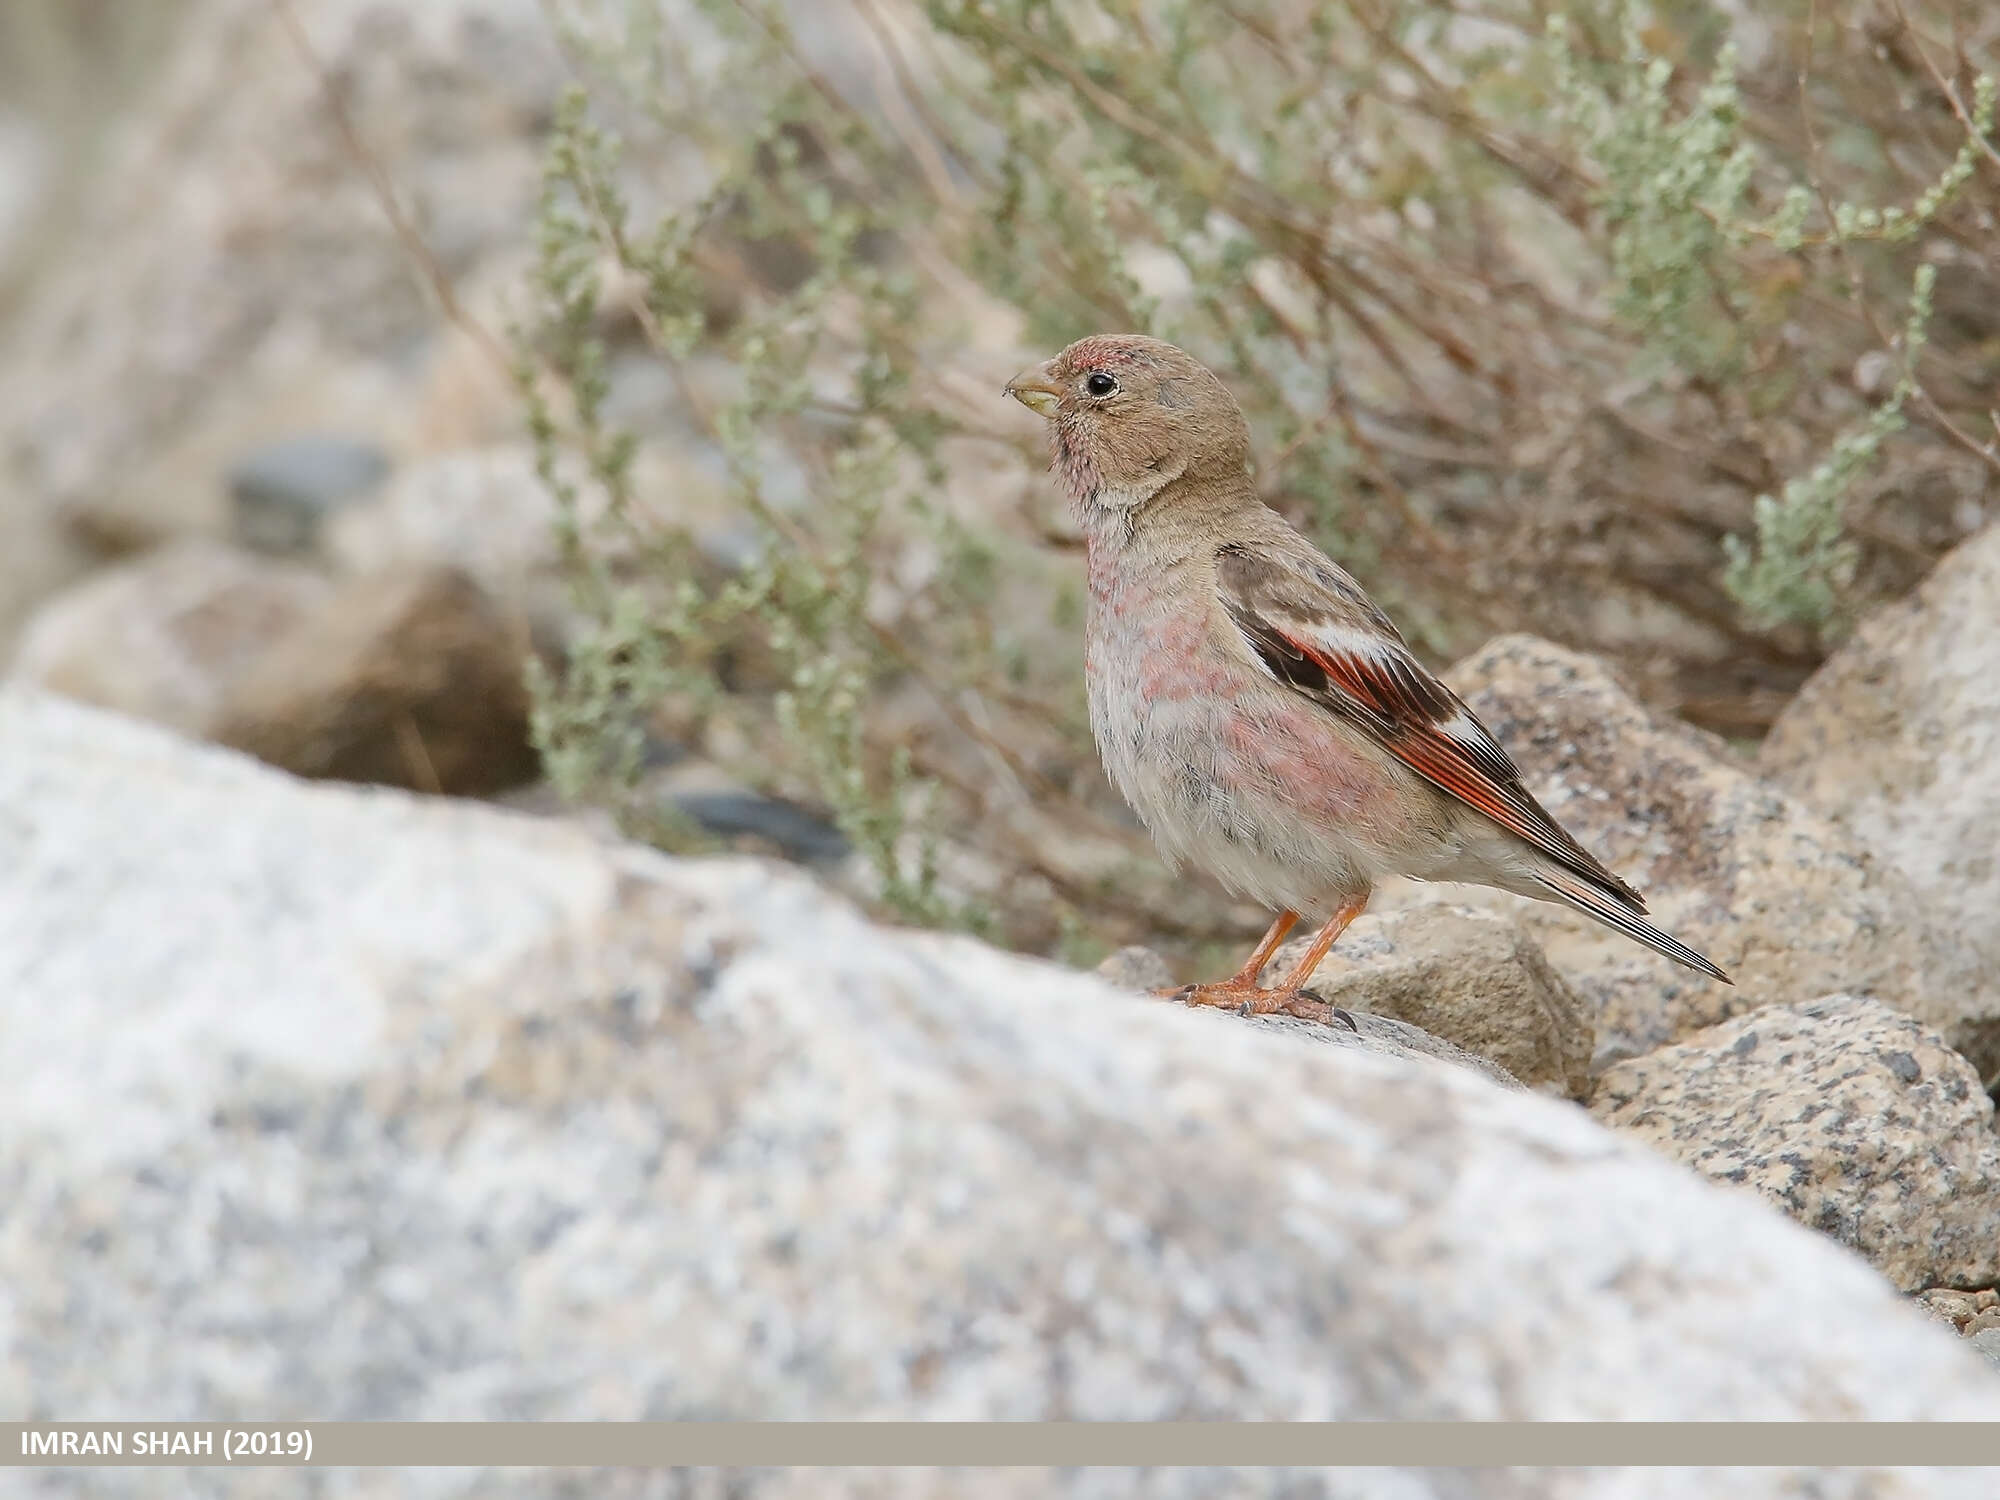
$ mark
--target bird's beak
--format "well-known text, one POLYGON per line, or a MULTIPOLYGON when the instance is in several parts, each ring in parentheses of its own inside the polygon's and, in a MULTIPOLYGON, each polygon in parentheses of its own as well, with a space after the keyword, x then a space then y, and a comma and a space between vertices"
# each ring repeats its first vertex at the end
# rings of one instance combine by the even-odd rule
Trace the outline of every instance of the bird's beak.
POLYGON ((1026 369, 1010 380, 1004 389, 1004 394, 1011 396, 1046 419, 1053 419, 1065 389, 1055 378, 1051 361, 1026 369))

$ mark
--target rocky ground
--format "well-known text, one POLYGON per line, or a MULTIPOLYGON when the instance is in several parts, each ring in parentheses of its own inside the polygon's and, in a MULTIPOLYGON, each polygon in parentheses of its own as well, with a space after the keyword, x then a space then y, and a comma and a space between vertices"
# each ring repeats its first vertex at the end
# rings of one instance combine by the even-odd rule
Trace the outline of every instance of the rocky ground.
POLYGON ((2000 1380, 1913 1312, 1863 1259, 1666 1159, 1677 1133, 1618 1125, 1728 1108, 1751 1164, 1800 1147, 1826 1156, 1804 1210, 1910 1281, 1993 1278, 1976 1219, 1987 1188, 1985 1095, 1934 1035, 1872 1000, 1791 1007, 1747 1055, 1738 1020, 1609 1075, 1598 1091, 1610 1131, 1579 1109, 1386 1040, 1295 1036, 1121 993, 1093 978, 954 938, 875 928, 808 878, 759 861, 677 861, 561 821, 386 790, 318 786, 128 719, 16 689, 0 700, 7 1052, 9 1408, 32 1412, 313 1410, 338 1415, 1204 1417, 1981 1416, 2000 1413, 2000 1380), (1872 1152, 1935 1181, 1886 1182, 1831 1128, 1782 1144, 1788 1090, 1884 1109, 1872 1152))
MULTIPOLYGON (((847 899, 846 844, 819 812, 748 792, 723 767, 661 749, 658 785, 688 817, 773 859, 670 860, 561 807, 537 777, 520 663, 562 637, 550 513, 504 380, 434 312, 262 4, 215 4, 213 27, 173 56, 145 128, 114 139, 79 233, 102 253, 50 263, 0 355, 0 1121, 0 1410, 15 1416, 1246 1418, 2000 1418, 2000 1143, 1988 1088, 2000 1074, 2000 528, 1965 541, 1910 598, 1866 622, 1803 689, 1754 756, 1646 709, 1602 662, 1526 636, 1496 639, 1450 674, 1558 818, 1646 893, 1658 921, 1734 973, 1714 986, 1556 908, 1458 887, 1385 890, 1314 981, 1360 1031, 1195 1012, 1133 993, 1184 977, 1147 949, 1121 950, 1096 977, 956 939, 874 926, 847 899), (223 69, 255 108, 205 109, 223 69)), ((303 7, 472 304, 504 312, 558 66, 532 3, 356 4, 303 7)), ((1359 1491, 1328 1475, 959 1476, 951 1494, 1512 1495, 1503 1483, 1412 1471, 1359 1491)), ((1975 1494, 1958 1476, 1516 1476, 1523 1496, 1975 1494)), ((804 1492, 775 1473, 676 1480, 685 1495, 804 1492)), ((922 1476, 853 1474, 839 1494, 931 1494, 922 1476)))

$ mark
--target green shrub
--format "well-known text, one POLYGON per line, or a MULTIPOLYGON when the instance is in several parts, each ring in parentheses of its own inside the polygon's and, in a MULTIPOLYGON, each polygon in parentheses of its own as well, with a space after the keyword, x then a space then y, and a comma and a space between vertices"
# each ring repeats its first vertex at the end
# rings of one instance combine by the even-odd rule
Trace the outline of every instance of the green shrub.
POLYGON ((1972 294, 1949 330, 1932 306, 1939 274, 1977 279, 2000 191, 1990 139, 1992 91, 1968 60, 2000 27, 1974 14, 1954 56, 1944 15, 1928 8, 1887 42, 1802 4, 1771 16, 1756 67, 1739 62, 1711 5, 1385 0, 1284 8, 1179 0, 932 0, 917 14, 865 0, 797 36, 776 4, 573 0, 558 7, 582 83, 553 130, 534 315, 520 331, 523 387, 563 529, 580 624, 565 671, 538 680, 538 736, 566 793, 616 806, 641 833, 683 847, 690 831, 654 819, 641 776, 648 733, 701 739, 749 779, 826 804, 855 843, 888 910, 1049 950, 1140 937, 1199 945, 1247 920, 1200 888, 1169 884, 1095 772, 1078 681, 1078 562, 1037 481, 1020 502, 992 500, 986 481, 1040 463, 1035 434, 998 399, 994 361, 1047 352, 1098 328, 1142 329, 1187 345, 1225 375, 1253 422, 1264 494, 1356 570, 1428 654, 1447 658, 1498 629, 1531 629, 1621 657, 1654 696, 1717 728, 1753 732, 1854 606, 1906 585, 1948 536, 1909 543, 1850 499, 1864 475, 1894 499, 1957 455, 1995 472, 1985 407, 2000 369, 2000 316, 1983 326, 1972 294), (651 448, 699 452, 757 542, 754 563, 718 568, 697 524, 638 477, 651 448), (682 433, 614 421, 619 375, 637 362, 671 376, 682 433), (1893 389, 1870 397, 1849 376, 1871 350, 1893 359, 1893 389))

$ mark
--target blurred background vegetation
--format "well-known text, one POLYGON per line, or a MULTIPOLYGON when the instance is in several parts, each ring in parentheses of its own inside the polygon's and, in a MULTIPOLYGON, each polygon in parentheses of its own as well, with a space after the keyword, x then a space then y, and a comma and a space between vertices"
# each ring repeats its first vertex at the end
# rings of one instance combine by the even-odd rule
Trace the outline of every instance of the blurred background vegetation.
MULTIPOLYGON (((532 662, 535 737, 555 786, 669 848, 703 848, 707 836, 648 790, 661 757, 690 746, 752 786, 825 809, 857 851, 867 893, 893 913, 1084 961, 1124 940, 1194 951, 1261 925, 1199 882, 1169 881, 1097 771, 1081 702, 1079 542, 1044 474, 1039 425, 997 395, 1012 368, 1098 329, 1139 329, 1183 344, 1224 374, 1253 423, 1263 495, 1351 568, 1440 666, 1501 631, 1530 631, 1606 655, 1653 704, 1751 744, 1860 611, 1901 593, 2000 504, 2000 162, 1991 131, 2000 9, 1974 0, 1329 0, 835 0, 543 0, 572 85, 551 111, 541 210, 518 230, 535 259, 504 338, 544 481, 561 499, 558 543, 571 601, 563 639, 532 662)), ((96 103, 128 86, 174 24, 174 8, 14 0, 0 15, 0 84, 12 102, 64 123, 65 172, 87 172, 96 103)))
POLYGON ((1039 482, 1001 506, 953 494, 990 445, 1036 445, 980 382, 953 378, 968 305, 1016 311, 1025 343, 1049 352, 1092 329, 1140 329, 1184 344, 1223 371, 1253 420, 1264 495, 1361 576, 1432 659, 1446 662, 1497 631, 1530 630, 1613 656, 1653 699, 1724 735, 1752 739, 1859 609, 1907 588, 1994 494, 2000 347, 1990 73, 2000 17, 1984 7, 1570 3, 930 3, 919 13, 858 0, 883 66, 859 84, 827 78, 783 7, 747 0, 686 15, 647 5, 565 5, 565 39, 588 77, 560 123, 545 207, 535 368, 563 397, 539 406, 546 455, 578 453, 615 500, 575 532, 574 569, 598 629, 576 642, 570 678, 544 680, 542 731, 560 780, 576 795, 614 798, 643 761, 638 728, 661 702, 689 729, 767 750, 773 780, 831 804, 895 905, 921 920, 964 919, 1036 946, 1104 929, 1107 910, 1142 928, 1170 908, 1093 773, 1077 678, 1075 545, 1039 482), (760 543, 755 565, 713 587, 627 479, 633 438, 605 419, 606 367, 629 346, 677 373, 714 360, 734 381, 705 414, 760 543), (701 191, 659 212, 638 212, 611 130, 643 157, 671 146, 698 153, 701 191), (985 853, 984 880, 936 882, 939 846, 985 853), (614 293, 632 316, 607 328, 614 293))
MULTIPOLYGON (((139 6, 127 0, 8 0, 0 9, 0 132, 19 135, 31 121, 36 129, 36 157, 8 159, 0 173, 0 222, 7 217, 10 201, 25 213, 27 173, 37 176, 34 213, 45 222, 34 239, 44 249, 58 241, 79 193, 90 180, 106 124, 133 89, 141 86, 179 20, 183 0, 164 0, 139 6)), ((0 316, 27 285, 37 245, 31 242, 13 257, 0 257, 0 316)))

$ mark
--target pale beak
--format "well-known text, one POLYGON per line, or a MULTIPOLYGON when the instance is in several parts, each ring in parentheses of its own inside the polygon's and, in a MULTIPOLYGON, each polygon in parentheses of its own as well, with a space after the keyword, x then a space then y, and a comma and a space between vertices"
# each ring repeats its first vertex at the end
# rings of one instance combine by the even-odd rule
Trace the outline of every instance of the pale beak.
POLYGON ((1010 380, 1004 389, 1004 394, 1011 396, 1046 419, 1053 419, 1065 391, 1054 375, 1051 361, 1026 369, 1010 380))

